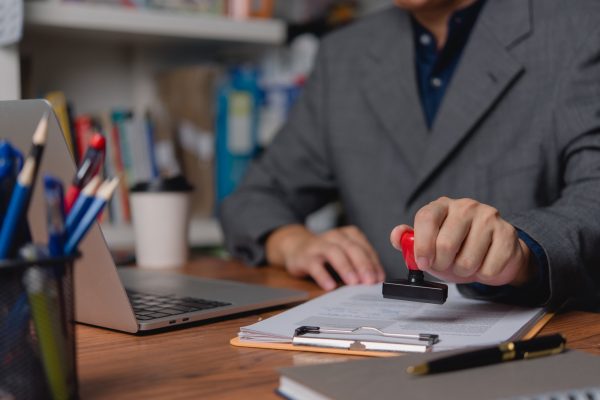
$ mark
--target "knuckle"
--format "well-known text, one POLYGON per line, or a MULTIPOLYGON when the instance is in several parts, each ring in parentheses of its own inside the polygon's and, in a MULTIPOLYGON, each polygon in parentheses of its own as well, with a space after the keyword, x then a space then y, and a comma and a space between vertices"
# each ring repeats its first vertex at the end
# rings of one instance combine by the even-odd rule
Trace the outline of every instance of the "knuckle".
POLYGON ((471 214, 480 206, 480 203, 472 199, 468 198, 463 198, 455 201, 454 206, 457 212, 464 216, 471 214))
POLYGON ((518 235, 516 229, 511 225, 507 223, 504 223, 501 227, 500 229, 502 234, 505 236, 513 243, 518 239, 518 235))
POLYGON ((324 267, 321 263, 313 262, 308 266, 308 270, 312 276, 320 274, 324 267))
POLYGON ((483 210, 483 217, 485 222, 492 222, 498 220, 500 215, 499 210, 491 206, 486 205, 483 210))
POLYGON ((433 221, 435 218, 436 214, 432 207, 426 206, 417 211, 415 219, 418 219, 424 221, 433 221))
POLYGON ((338 240, 341 236, 341 234, 339 230, 337 229, 333 229, 323 233, 323 238, 327 239, 329 241, 334 241, 338 240))
POLYGON ((350 225, 343 228, 347 233, 354 235, 356 235, 360 233, 360 230, 354 225, 350 225))
POLYGON ((333 255, 339 252, 340 251, 339 246, 335 243, 327 242, 322 244, 322 252, 326 255, 333 255))
POLYGON ((493 268, 489 267, 491 268, 487 268, 481 269, 478 273, 478 275, 482 278, 486 279, 490 279, 494 278, 497 274, 497 272, 495 268, 493 268))
POLYGON ((478 269, 480 265, 479 266, 479 262, 476 258, 468 256, 462 256, 457 259, 457 260, 456 264, 459 269, 463 271, 472 273, 478 269))
POLYGON ((457 247, 454 243, 454 242, 446 238, 442 237, 438 237, 438 239, 436 245, 436 249, 441 252, 446 253, 452 253, 456 251, 457 247))

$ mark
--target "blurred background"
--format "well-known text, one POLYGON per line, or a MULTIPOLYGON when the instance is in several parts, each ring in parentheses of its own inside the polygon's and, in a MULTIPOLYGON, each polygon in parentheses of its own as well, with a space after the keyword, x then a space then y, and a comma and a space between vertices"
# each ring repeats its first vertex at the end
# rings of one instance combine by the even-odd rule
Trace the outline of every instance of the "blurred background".
MULTIPOLYGON (((392 0, 31 0, 0 0, 0 99, 45 98, 52 103, 63 129, 66 141, 76 161, 81 157, 93 132, 101 132, 108 141, 104 174, 111 176, 121 174, 126 178, 102 219, 103 232, 112 250, 131 250, 134 244, 128 188, 141 181, 183 173, 195 187, 190 235, 191 245, 198 250, 222 254, 222 235, 215 213, 219 203, 237 187, 252 159, 260 155, 278 132, 310 72, 322 36, 380 8, 391 4, 392 0)), ((336 222, 336 206, 332 205, 310 217, 309 226, 317 231, 326 229, 336 222)))

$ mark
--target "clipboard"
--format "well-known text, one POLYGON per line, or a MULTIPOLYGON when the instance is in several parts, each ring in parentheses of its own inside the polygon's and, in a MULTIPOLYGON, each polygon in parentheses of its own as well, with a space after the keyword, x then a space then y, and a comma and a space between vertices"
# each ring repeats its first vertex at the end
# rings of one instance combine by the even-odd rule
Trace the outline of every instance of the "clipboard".
MULTIPOLYGON (((337 354, 350 356, 391 357, 401 355, 406 353, 395 351, 381 351, 359 350, 351 348, 346 349, 337 347, 314 346, 306 345, 295 345, 291 343, 259 342, 247 341, 243 341, 237 337, 230 339, 230 344, 237 347, 253 348, 277 350, 298 351, 303 351, 319 353, 337 354)), ((554 315, 554 313, 545 313, 532 327, 527 333, 520 338, 524 340, 535 337, 554 315)))

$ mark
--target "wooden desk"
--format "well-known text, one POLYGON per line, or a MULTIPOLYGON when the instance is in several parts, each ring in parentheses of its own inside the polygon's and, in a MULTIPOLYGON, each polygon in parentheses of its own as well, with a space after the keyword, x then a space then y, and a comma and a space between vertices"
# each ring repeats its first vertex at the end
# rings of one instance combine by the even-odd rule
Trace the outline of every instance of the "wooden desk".
MULTIPOLYGON (((238 348, 229 345, 229 340, 237 334, 239 327, 250 324, 276 313, 271 311, 201 326, 195 326, 148 336, 138 336, 85 326, 77 326, 78 355, 81 398, 86 399, 197 399, 213 398, 236 399, 273 399, 280 398, 273 393, 278 385, 278 367, 313 364, 348 360, 356 357, 300 352, 238 348)), ((196 260, 179 272, 206 277, 229 279, 278 287, 295 288, 308 291, 314 296, 322 293, 314 284, 289 277, 285 271, 274 268, 251 269, 237 263, 205 258, 196 260)), ((541 333, 561 332, 567 336, 569 347, 600 354, 600 314, 571 312, 554 317, 541 333)))

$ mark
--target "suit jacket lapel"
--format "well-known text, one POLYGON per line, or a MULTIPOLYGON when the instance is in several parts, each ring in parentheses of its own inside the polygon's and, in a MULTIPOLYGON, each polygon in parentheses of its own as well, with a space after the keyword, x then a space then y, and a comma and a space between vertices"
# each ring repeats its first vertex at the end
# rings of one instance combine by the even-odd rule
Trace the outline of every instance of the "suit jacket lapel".
POLYGON ((423 159, 414 189, 408 199, 409 204, 415 198, 419 190, 445 162, 463 141, 467 140, 469 134, 477 124, 519 77, 524 67, 509 54, 508 48, 529 32, 529 0, 507 0, 503 1, 491 0, 486 3, 476 24, 445 95, 433 126, 430 140, 422 158, 423 159))
POLYGON ((413 174, 418 171, 422 155, 426 148, 427 142, 427 129, 418 95, 414 57, 414 48, 412 30, 409 15, 403 11, 398 9, 388 13, 390 20, 371 40, 373 44, 371 52, 365 62, 365 77, 362 83, 363 92, 373 112, 377 117, 384 128, 385 133, 395 145, 407 163, 413 174))

